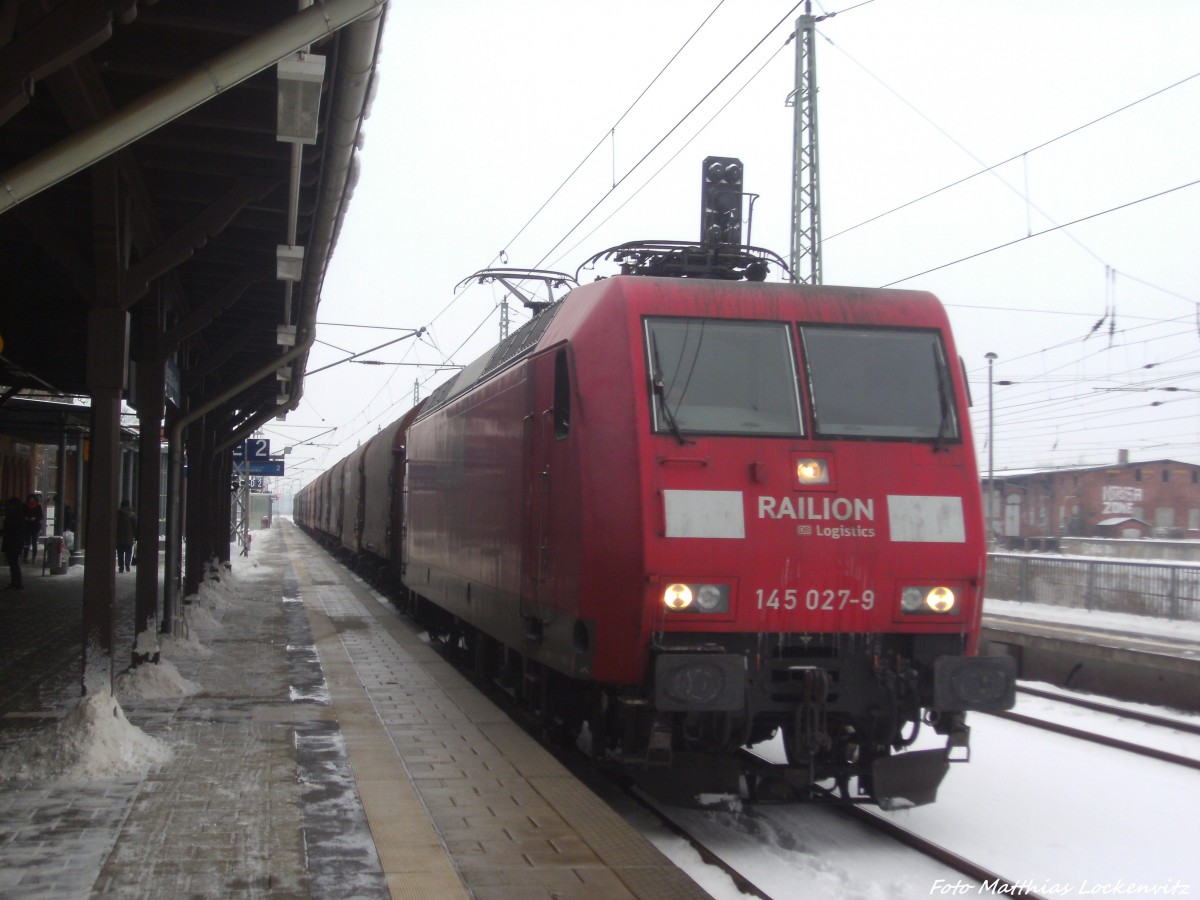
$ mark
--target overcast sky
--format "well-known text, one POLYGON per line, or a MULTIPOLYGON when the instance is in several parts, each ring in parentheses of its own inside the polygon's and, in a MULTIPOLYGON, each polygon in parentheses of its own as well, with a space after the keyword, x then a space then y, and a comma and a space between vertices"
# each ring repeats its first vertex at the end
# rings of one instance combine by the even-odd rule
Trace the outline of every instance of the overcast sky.
MULTIPOLYGON (((988 351, 996 354, 994 408, 995 469, 1106 463, 1128 448, 1133 458, 1200 461, 1200 19, 1197 0, 1010 0, 990 3, 936 0, 849 0, 813 6, 816 13, 841 13, 818 24, 819 120, 824 282, 830 284, 903 287, 933 291, 947 305, 971 382, 980 467, 988 465, 988 351)), ((300 408, 265 431, 274 449, 312 438, 292 451, 288 470, 304 483, 404 412, 450 375, 438 363, 468 364, 498 340, 500 290, 488 284, 456 292, 458 281, 487 265, 540 266, 573 272, 591 254, 629 239, 698 237, 700 165, 706 155, 738 156, 746 166, 746 190, 757 193, 752 240, 787 257, 793 113, 784 103, 795 83, 792 0, 606 0, 602 3, 523 0, 439 4, 395 1, 388 12, 375 97, 360 158, 362 173, 325 282, 310 370, 404 335, 384 328, 429 330, 421 340, 405 339, 363 359, 427 366, 342 364, 306 378, 300 408), (630 106, 715 7, 711 19, 641 100, 630 106), (750 56, 693 114, 684 117, 749 52, 750 56), (535 218, 540 207, 580 163, 579 171, 535 218)), ((527 317, 517 306, 513 328, 527 317)))

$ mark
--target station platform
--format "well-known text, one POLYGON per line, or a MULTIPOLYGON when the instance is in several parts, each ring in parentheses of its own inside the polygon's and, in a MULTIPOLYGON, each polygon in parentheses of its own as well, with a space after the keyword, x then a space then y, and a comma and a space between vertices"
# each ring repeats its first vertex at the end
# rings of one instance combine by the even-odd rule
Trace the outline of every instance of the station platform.
MULTIPOLYGON (((73 742, 68 711, 79 706, 82 567, 54 577, 26 565, 24 590, 0 593, 0 898, 150 897, 692 898, 708 895, 478 691, 423 640, 419 629, 286 521, 278 519, 272 529, 255 532, 250 557, 240 558, 189 605, 187 640, 170 643, 163 653, 191 694, 117 689, 118 712, 166 753, 133 771, 117 771, 129 752, 122 744, 107 749, 109 761, 53 768, 70 757, 59 745, 73 742)), ((127 665, 132 645, 133 576, 118 577, 117 666, 127 665)))
POLYGON ((1200 622, 1167 620, 1117 613, 1097 613, 1079 609, 989 599, 985 607, 981 635, 981 652, 1014 656, 1018 663, 1018 678, 1125 701, 1168 707, 1186 712, 1200 712, 1200 622))

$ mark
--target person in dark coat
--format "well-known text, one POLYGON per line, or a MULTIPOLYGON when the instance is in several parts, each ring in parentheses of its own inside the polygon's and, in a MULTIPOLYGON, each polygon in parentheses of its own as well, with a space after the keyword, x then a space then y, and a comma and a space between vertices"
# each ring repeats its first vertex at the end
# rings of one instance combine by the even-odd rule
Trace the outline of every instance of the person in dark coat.
POLYGON ((116 538, 116 545, 118 556, 118 572, 125 572, 131 569, 132 552, 137 533, 137 517, 128 500, 122 500, 117 513, 116 538))
POLYGON ((32 561, 36 563, 38 550, 38 543, 42 530, 44 512, 36 494, 29 494, 23 513, 25 528, 25 541, 32 552, 32 561))
POLYGON ((24 509, 18 497, 13 496, 6 502, 1 548, 10 569, 10 581, 9 590, 18 590, 23 588, 21 568, 21 557, 26 545, 26 528, 24 516, 24 509))

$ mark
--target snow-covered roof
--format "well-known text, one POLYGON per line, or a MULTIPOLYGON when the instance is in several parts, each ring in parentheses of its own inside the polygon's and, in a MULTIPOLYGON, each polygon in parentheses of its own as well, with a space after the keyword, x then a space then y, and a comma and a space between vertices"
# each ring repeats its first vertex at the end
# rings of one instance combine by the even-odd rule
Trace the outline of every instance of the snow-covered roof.
MULTIPOLYGON (((1156 459, 1141 461, 1119 462, 1081 466, 1047 467, 1016 469, 1008 469, 992 472, 992 478, 996 481, 1042 475, 1047 476, 1074 472, 1078 473, 1113 469, 1128 469, 1167 465, 1200 468, 1197 464, 1171 459, 1156 459)), ((981 479, 987 481, 988 472, 981 472, 981 479)))

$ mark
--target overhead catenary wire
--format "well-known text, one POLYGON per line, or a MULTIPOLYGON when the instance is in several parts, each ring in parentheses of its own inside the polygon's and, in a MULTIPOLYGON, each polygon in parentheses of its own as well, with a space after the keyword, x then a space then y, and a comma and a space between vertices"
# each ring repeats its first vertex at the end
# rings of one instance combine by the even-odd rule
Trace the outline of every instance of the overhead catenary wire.
MULTIPOLYGON (((996 171, 1000 166, 1013 161, 1097 123, 1134 107, 1147 100, 1179 87, 1200 76, 1200 73, 1195 73, 1089 122, 1074 128, 1065 133, 1019 153, 1002 163, 990 166, 882 79, 822 33, 822 37, 832 46, 963 152, 985 168, 981 171, 945 186, 931 193, 822 239, 822 243, 847 232, 948 189, 961 184, 981 174, 991 174, 1006 187, 1023 198, 1028 206, 1034 209, 1055 226, 1033 234, 1031 227, 1025 239, 1062 229, 1067 237, 1096 260, 1108 265, 1102 257, 1076 237, 1064 230, 1072 226, 1102 213, 1061 224, 1030 200, 1028 196, 999 176, 996 171)), ((942 265, 884 285, 889 286, 972 259, 979 255, 1009 246, 1020 241, 1014 241, 942 265)), ((1198 302, 1190 298, 1181 297, 1189 302, 1198 302)), ((1117 207, 1105 212, 1115 211, 1124 207, 1117 207)), ((1157 286, 1145 283, 1149 286, 1157 288, 1157 286)), ((1174 292, 1165 291, 1175 296, 1174 292)))
MULTIPOLYGON (((823 242, 829 241, 879 220, 995 170, 1095 125, 1182 85, 1200 76, 1199 72, 1186 77, 1080 125, 1011 156, 1006 159, 942 186, 823 238, 823 242)), ((974 158, 972 154, 901 97, 904 102, 962 149, 974 158)))
POLYGON ((1179 191, 1200 185, 1200 179, 1186 183, 1081 217, 994 246, 886 283, 879 287, 890 287, 985 255, 1053 232, 1060 231, 1090 220, 1135 206, 1146 201, 1160 198, 1179 191))
MULTIPOLYGON (((629 175, 641 165, 641 163, 669 138, 671 134, 705 102, 721 85, 726 80, 762 45, 771 34, 778 29, 780 25, 794 14, 802 3, 797 3, 780 21, 768 31, 766 35, 756 43, 746 55, 742 57, 739 61, 696 105, 651 148, 643 158, 628 171, 625 174, 621 179, 617 179, 614 170, 611 188, 571 230, 543 256, 538 264, 540 266, 544 264, 546 260, 595 210, 629 175)), ((792 33, 781 47, 772 54, 768 59, 747 81, 738 91, 734 93, 700 129, 686 142, 652 175, 637 189, 627 198, 618 207, 596 226, 592 230, 589 234, 583 237, 556 259, 560 260, 577 247, 600 227, 607 222, 618 212, 622 209, 639 193, 665 169, 700 133, 733 101, 762 71, 794 37, 792 33)), ((863 1, 841 10, 830 13, 825 13, 821 18, 829 19, 841 14, 867 5, 875 1, 873 0, 861 0, 863 1)), ((597 148, 610 136, 606 134, 598 143, 597 148)), ((695 32, 685 44, 690 43, 691 39, 695 37, 695 32)), ((527 222, 522 231, 530 224, 527 222)), ((512 244, 512 239, 507 246, 512 244)), ((580 168, 577 165, 576 172, 580 168)), ((561 184, 558 190, 561 190, 562 186, 561 184)), ((672 57, 673 62, 676 57, 672 57)), ((712 10, 715 14, 716 9, 712 10)), ((642 95, 639 95, 639 101, 642 95)), ((684 49, 681 47, 680 52, 684 49)), ((591 152, 594 153, 596 148, 591 152)), ((539 213, 543 210, 539 209, 539 213)))
MULTIPOLYGON (((502 249, 483 268, 490 266, 498 261, 507 262, 507 250, 528 228, 592 157, 611 137, 615 142, 615 130, 652 88, 720 8, 726 0, 720 0, 716 5, 660 70, 640 92, 634 100, 610 127, 601 136, 594 145, 567 176, 533 214, 504 245, 502 249)), ((469 285, 464 285, 455 292, 450 300, 430 321, 430 326, 443 316, 461 297, 469 289, 469 285)), ((614 189, 616 183, 614 170, 614 189)))
MULTIPOLYGON (((1007 385, 992 409, 1000 445, 1027 460, 1036 458, 1043 463, 1069 455, 1075 464, 1087 464, 1088 450, 1110 450, 1115 444, 1135 449, 1149 440, 1168 442, 1161 445, 1179 453, 1194 450, 1196 433, 1187 434, 1179 444, 1170 443, 1182 436, 1162 434, 1162 424, 1189 419, 1152 412, 1151 408, 1187 401, 1198 402, 1194 395, 1176 393, 1167 400, 1158 391, 1180 384, 1189 385, 1195 382, 1193 360, 1200 357, 1200 349, 1192 348, 1132 360, 1130 353, 1137 348, 1174 347, 1180 338, 1190 336, 1192 329, 1178 327, 1190 322, 1191 316, 1183 315, 1119 328, 1114 345, 1087 343, 1088 333, 1007 360, 1011 365, 1078 348, 1086 353, 999 384, 1007 385), (1156 425, 1155 436, 1141 439, 1119 436, 1088 443, 1075 436, 1105 434, 1117 427, 1124 436, 1141 425, 1156 425), (1136 399, 1129 393, 1122 394, 1129 400, 1113 405, 1111 395, 1097 389, 1116 385, 1134 386, 1156 396, 1136 399), (1119 366, 1104 365, 1104 360, 1125 360, 1119 366), (1077 367, 1086 367, 1078 374, 1070 374, 1077 367), (1062 440, 1068 438, 1068 446, 1059 447, 1062 440)), ((976 439, 983 439, 984 431, 976 429, 976 439)), ((977 381, 982 372, 967 373, 977 381)))
POLYGON ((696 111, 702 105, 713 95, 780 26, 787 22, 804 1, 800 1, 759 39, 749 51, 724 75, 673 125, 631 166, 553 246, 544 253, 536 265, 540 267, 595 211, 619 186, 645 163, 647 159, 665 143, 696 111))
MULTIPOLYGON (((505 248, 510 247, 525 231, 575 176, 594 154, 611 138, 615 140, 615 132, 618 127, 659 80, 724 4, 725 0, 720 0, 716 5, 660 70, 641 91, 634 100, 599 139, 568 175, 520 228, 505 244, 505 248)), ((614 173, 614 187, 616 186, 614 173)))
MULTIPOLYGON (((472 337, 468 337, 467 340, 457 344, 453 354, 445 355, 445 358, 448 359, 453 358, 456 354, 461 353, 464 347, 467 346, 468 342, 474 338, 472 337)), ((486 320, 479 323, 472 332, 472 336, 477 335, 479 331, 486 327, 486 320)), ((1129 277, 1131 281, 1136 281, 1143 284, 1160 289, 1156 286, 1152 285, 1148 282, 1143 281, 1140 279, 1135 278, 1131 276, 1125 276, 1123 272, 1121 277, 1129 277)), ((610 131, 606 132, 600 142, 598 142, 597 147, 603 146, 604 142, 611 138, 611 128, 610 131)), ((523 232, 525 226, 522 226, 522 229, 518 231, 516 235, 514 235, 514 240, 518 238, 523 232)), ((442 329, 443 338, 448 337, 447 331, 446 327, 442 329)), ((1107 114, 1109 116, 1115 115, 1120 110, 1115 110, 1111 113, 1107 114)), ((857 4, 848 8, 853 9, 861 5, 866 5, 864 4, 857 4)), ((624 208, 625 203, 630 202, 627 200, 623 203, 621 208, 624 208)), ((1079 313, 1079 315, 1089 315, 1086 313, 1079 313)), ((1130 318, 1134 317, 1123 317, 1123 320, 1130 318)), ((964 260, 968 259, 973 257, 964 257, 964 260)), ((1062 136, 1059 136, 1059 138, 1055 138, 1055 140, 1061 139, 1062 136)), ((613 180, 615 184, 617 179, 616 180, 615 176, 613 180)), ((457 315, 453 318, 457 320, 458 316, 457 315)), ((1079 126, 1080 129, 1087 126, 1079 126)), ((434 378, 438 376, 430 376, 430 378, 434 378)), ((1190 299, 1185 297, 1184 297, 1181 299, 1190 299)), ((443 314, 439 313, 439 318, 443 314)), ((867 0, 867 2, 871 2, 871 0, 867 0)), ((711 16, 712 14, 710 11, 709 15, 711 16)), ((432 338, 433 336, 431 333, 430 337, 432 338)), ((1067 226, 1060 226, 1063 227, 1069 227, 1067 226)), ((717 10, 713 10, 714 13, 717 10)), ((1093 124, 1092 122, 1087 124, 1093 124)), ((637 189, 641 191, 641 188, 637 189)), ((609 217, 611 219, 611 213, 609 217)), ((605 221, 609 221, 606 218, 605 221)), ((661 168, 659 171, 662 172, 661 168)), ((917 277, 915 276, 909 276, 912 277, 917 277)), ((1196 302, 1194 301, 1188 301, 1191 302, 1196 302)), ((441 353, 440 349, 438 352, 441 353)), ((720 5, 718 3, 718 8, 720 5)), ((1136 102, 1141 102, 1140 100, 1136 102)), ((1044 231, 1040 233, 1045 233, 1044 231)), ((1179 294, 1175 296, 1180 296, 1179 294)), ((1162 90, 1166 90, 1165 88, 1162 90)), ((1147 98, 1143 98, 1143 100, 1145 99, 1147 98)), ((1068 134, 1070 133, 1072 132, 1068 132, 1068 134)), ((1037 145, 1040 147, 1041 145, 1037 145)), ((457 330, 457 326, 456 328, 455 330, 457 330)), ((1030 311, 1033 312, 1033 310, 1030 311)), ((1074 129, 1077 130, 1079 129, 1074 129)), ((1024 151, 1027 152, 1029 151, 1024 151)), ((619 211, 620 207, 618 210, 619 211)), ((569 235, 570 237, 570 232, 569 235)), ((895 283, 897 282, 892 282, 895 283)))
POLYGON ((723 103, 704 124, 699 127, 688 140, 681 145, 667 160, 610 213, 570 247, 564 250, 551 265, 557 265, 621 211, 673 162, 719 116, 725 111, 728 107, 770 64, 789 43, 785 42, 746 80, 746 82, 723 103))

